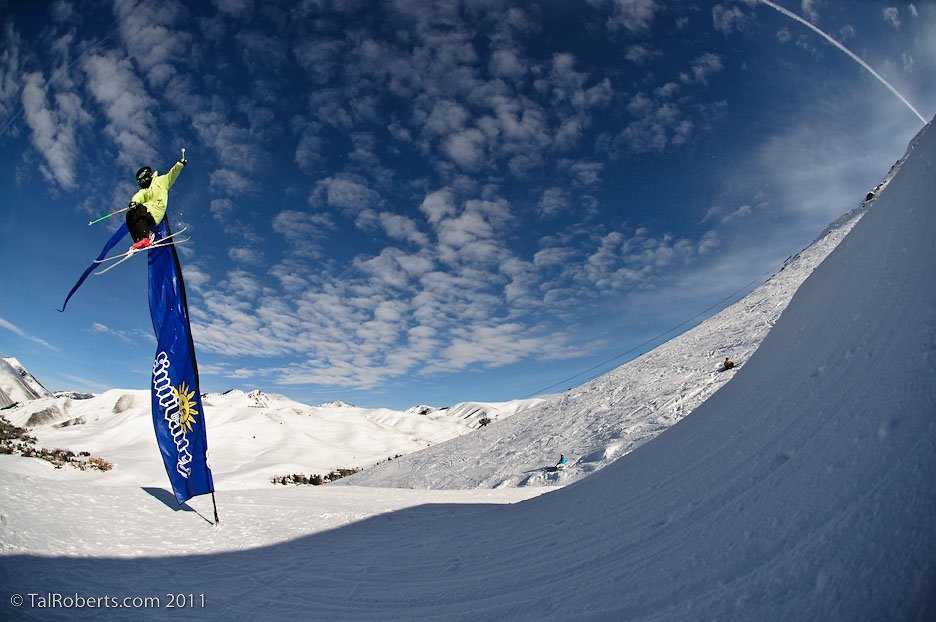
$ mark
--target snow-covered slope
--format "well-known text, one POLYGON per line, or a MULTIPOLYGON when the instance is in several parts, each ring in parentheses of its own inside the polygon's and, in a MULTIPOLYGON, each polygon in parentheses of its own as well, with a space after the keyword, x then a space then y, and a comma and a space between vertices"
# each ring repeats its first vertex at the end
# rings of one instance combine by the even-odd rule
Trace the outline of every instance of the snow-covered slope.
POLYGON ((557 396, 550 397, 512 417, 497 421, 481 430, 371 468, 340 482, 345 485, 420 488, 495 488, 509 486, 565 485, 604 467, 675 424, 730 380, 741 369, 722 370, 722 363, 727 356, 742 366, 764 339, 801 283, 843 239, 865 212, 864 205, 834 222, 812 245, 790 258, 779 272, 745 298, 660 347, 592 381, 557 396), (562 452, 571 462, 559 472, 546 468, 555 464, 562 452))
MULTIPOLYGON (((477 429, 480 417, 508 417, 533 401, 492 404, 469 403, 444 409, 425 407, 403 411, 358 408, 340 402, 311 407, 280 395, 236 390, 220 394, 208 394, 202 399, 209 428, 209 451, 216 485, 225 489, 269 487, 274 476, 326 474, 333 470, 362 468, 430 446, 477 429)), ((86 451, 115 465, 112 470, 101 477, 102 484, 164 486, 167 478, 154 439, 149 391, 112 390, 86 400, 61 395, 32 400, 4 413, 13 425, 28 428, 41 447, 86 451)))
MULTIPOLYGON (((936 420, 936 288, 931 277, 936 266, 936 132, 926 126, 887 189, 834 252, 803 283, 770 333, 733 379, 686 418, 606 468, 570 485, 513 505, 488 505, 493 497, 523 490, 422 491, 339 487, 280 488, 234 493, 219 500, 223 522, 214 528, 192 511, 170 512, 155 493, 128 486, 97 487, 89 473, 72 475, 11 456, 0 456, 0 542, 0 619, 165 619, 167 605, 187 596, 170 614, 174 619, 247 619, 496 621, 719 620, 936 620, 936 420), (97 599, 95 610, 40 607, 56 595, 97 599), (149 607, 128 608, 148 596, 149 607)), ((189 506, 204 516, 202 497, 189 506)))
POLYGON ((0 358, 0 409, 14 404, 25 402, 42 397, 47 397, 51 395, 20 363, 16 358, 0 358))

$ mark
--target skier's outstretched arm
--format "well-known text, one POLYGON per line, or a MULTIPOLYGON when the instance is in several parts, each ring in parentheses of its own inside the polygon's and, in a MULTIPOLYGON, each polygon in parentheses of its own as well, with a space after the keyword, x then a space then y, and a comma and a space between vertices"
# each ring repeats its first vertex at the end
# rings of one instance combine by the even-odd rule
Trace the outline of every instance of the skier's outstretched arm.
POLYGON ((186 164, 187 160, 183 158, 176 162, 170 170, 166 174, 167 179, 168 181, 167 188, 171 187, 175 181, 182 169, 186 164))

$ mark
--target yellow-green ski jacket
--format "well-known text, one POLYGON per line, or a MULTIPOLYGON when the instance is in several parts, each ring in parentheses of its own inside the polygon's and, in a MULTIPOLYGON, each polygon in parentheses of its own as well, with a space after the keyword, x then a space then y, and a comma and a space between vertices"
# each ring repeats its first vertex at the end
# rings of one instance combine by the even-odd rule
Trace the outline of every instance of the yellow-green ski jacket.
POLYGON ((154 177, 149 187, 141 189, 133 195, 130 201, 144 204, 158 226, 167 211, 168 192, 184 166, 181 162, 177 162, 166 174, 154 177))

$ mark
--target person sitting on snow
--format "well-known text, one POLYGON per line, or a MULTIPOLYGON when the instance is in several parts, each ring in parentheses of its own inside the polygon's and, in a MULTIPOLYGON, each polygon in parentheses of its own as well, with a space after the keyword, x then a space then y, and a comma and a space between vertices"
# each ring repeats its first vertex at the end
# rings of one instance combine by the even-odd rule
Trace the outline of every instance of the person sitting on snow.
POLYGON ((563 452, 562 454, 561 452, 559 461, 556 463, 555 468, 556 470, 560 470, 564 468, 567 463, 567 459, 563 452))
POLYGON ((730 369, 734 367, 735 365, 727 356, 724 362, 724 369, 730 369))

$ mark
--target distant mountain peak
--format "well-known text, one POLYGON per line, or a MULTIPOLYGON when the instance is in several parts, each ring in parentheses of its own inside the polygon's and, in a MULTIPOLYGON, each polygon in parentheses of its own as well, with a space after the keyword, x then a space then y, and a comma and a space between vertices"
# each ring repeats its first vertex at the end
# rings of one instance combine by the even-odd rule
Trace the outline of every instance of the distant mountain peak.
POLYGON ((15 357, 0 358, 0 407, 5 407, 17 403, 29 401, 43 397, 48 397, 52 395, 15 357))
POLYGON ((326 408, 356 408, 356 406, 344 402, 340 400, 337 400, 328 402, 320 404, 319 403, 319 407, 326 408))

